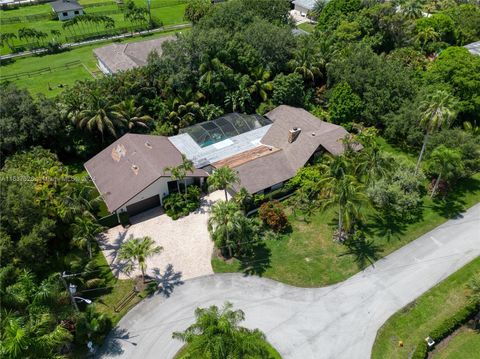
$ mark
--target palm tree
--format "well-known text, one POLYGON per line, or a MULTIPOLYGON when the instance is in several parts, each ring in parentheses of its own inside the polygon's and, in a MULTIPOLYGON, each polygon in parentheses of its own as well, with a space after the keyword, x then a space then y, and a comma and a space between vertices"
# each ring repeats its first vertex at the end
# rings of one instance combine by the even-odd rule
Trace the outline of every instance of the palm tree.
POLYGON ((193 162, 187 158, 185 154, 182 153, 181 155, 182 159, 182 163, 180 166, 182 169, 183 173, 185 173, 184 180, 185 194, 187 194, 187 190, 186 175, 189 171, 192 175, 195 169, 193 162))
POLYGON ((257 329, 252 330, 239 326, 239 323, 246 319, 243 311, 239 310, 232 310, 232 304, 227 302, 221 310, 216 306, 212 306, 208 308, 197 308, 195 311, 196 322, 190 326, 183 332, 174 332, 172 336, 174 339, 178 339, 188 344, 191 357, 207 357, 211 359, 240 358, 265 358, 270 357, 264 343, 265 339, 265 335, 257 329))
POLYGON ((423 143, 416 166, 415 173, 417 173, 426 148, 429 136, 436 131, 442 128, 450 125, 451 121, 455 118, 456 114, 455 108, 457 103, 456 101, 450 93, 444 90, 437 90, 436 92, 429 94, 425 100, 420 105, 421 116, 420 121, 420 125, 425 129, 425 134, 423 143))
POLYGON ((92 257, 92 243, 95 239, 97 234, 103 230, 103 227, 97 223, 95 218, 89 211, 85 211, 83 215, 76 217, 74 222, 72 226, 74 235, 73 238, 73 243, 80 248, 87 248, 90 260, 92 257))
POLYGON ((252 71, 251 80, 252 78, 253 82, 248 88, 249 94, 253 95, 257 94, 262 101, 267 101, 268 97, 268 93, 273 90, 273 83, 270 81, 271 73, 263 68, 259 66, 252 71))
POLYGON ((323 209, 333 206, 338 206, 338 236, 339 240, 344 240, 347 236, 348 232, 350 232, 355 222, 363 217, 361 209, 368 204, 368 198, 364 191, 364 187, 353 175, 344 173, 344 167, 339 165, 343 162, 338 161, 339 166, 330 171, 320 182, 319 185, 323 189, 325 197, 320 200, 323 209))
POLYGON ((148 128, 147 122, 153 121, 151 117, 147 115, 142 115, 143 106, 135 107, 135 102, 133 98, 125 100, 116 105, 112 107, 113 112, 111 113, 118 118, 129 131, 134 127, 139 126, 144 128, 148 128))
POLYGON ((235 244, 235 234, 241 231, 242 222, 245 217, 237 204, 232 201, 219 201, 211 207, 210 216, 208 220, 208 228, 213 240, 219 249, 228 248, 229 255, 230 259, 233 255, 233 247, 235 244))
POLYGON ((214 170, 212 174, 208 177, 207 182, 209 186, 209 191, 216 190, 224 190, 225 196, 225 201, 228 201, 228 194, 227 190, 232 189, 234 184, 240 183, 240 180, 236 172, 230 168, 225 166, 218 169, 214 170))
POLYGON ((430 172, 435 173, 437 176, 434 186, 431 193, 431 198, 434 197, 437 190, 442 177, 447 181, 453 178, 456 174, 462 170, 463 166, 461 159, 461 152, 457 150, 448 148, 443 145, 440 145, 432 151, 429 161, 429 168, 430 172))
POLYGON ((0 34, 0 41, 2 44, 6 44, 12 52, 14 51, 14 47, 13 40, 14 39, 18 37, 13 33, 4 33, 0 34))
POLYGON ((422 4, 420 1, 416 0, 409 0, 402 4, 401 7, 401 11, 405 16, 407 18, 412 20, 417 19, 422 17, 422 4))
POLYGON ((53 38, 54 43, 55 42, 57 42, 57 39, 60 38, 61 34, 62 33, 58 30, 54 29, 50 31, 51 34, 53 38))
POLYGON ((150 237, 146 236, 141 238, 135 238, 134 239, 132 235, 129 240, 122 244, 119 251, 119 259, 127 261, 127 264, 125 269, 127 274, 135 269, 137 265, 140 269, 142 274, 142 281, 145 282, 145 274, 147 267, 146 260, 156 254, 159 254, 164 248, 160 246, 156 246, 154 241, 150 237))
POLYGON ((104 94, 100 94, 98 91, 94 91, 88 95, 89 99, 87 107, 79 111, 72 116, 72 122, 81 129, 85 128, 91 131, 97 130, 96 131, 100 132, 102 141, 103 143, 105 131, 107 131, 116 138, 117 136, 117 128, 122 127, 122 122, 114 115, 108 98, 104 94))
POLYGON ((421 45, 422 51, 427 43, 439 40, 440 36, 435 30, 435 29, 431 27, 428 27, 421 29, 416 36, 416 41, 421 45))
POLYGON ((299 74, 303 77, 304 81, 313 84, 323 77, 322 69, 324 68, 325 62, 324 56, 321 50, 322 43, 320 43, 312 37, 304 37, 301 39, 302 43, 298 50, 294 54, 294 58, 288 62, 288 66, 295 72, 299 74))

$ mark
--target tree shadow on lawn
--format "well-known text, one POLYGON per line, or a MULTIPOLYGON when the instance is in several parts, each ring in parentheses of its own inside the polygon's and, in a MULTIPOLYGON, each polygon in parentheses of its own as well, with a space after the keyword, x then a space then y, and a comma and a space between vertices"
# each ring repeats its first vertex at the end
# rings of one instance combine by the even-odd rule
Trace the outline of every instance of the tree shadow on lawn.
POLYGON ((466 209, 467 202, 464 199, 467 193, 470 193, 476 191, 480 191, 480 180, 473 178, 466 178, 457 182, 454 187, 452 192, 448 193, 445 197, 438 197, 433 200, 432 210, 447 219, 454 219, 463 218, 462 214, 466 209))
POLYGON ((354 256, 355 261, 360 269, 366 268, 367 264, 374 266, 374 264, 380 257, 383 250, 382 246, 375 243, 374 240, 351 240, 344 243, 344 245, 349 249, 344 253, 340 254, 339 257, 350 255, 354 256))
POLYGON ((267 269, 271 267, 271 250, 267 247, 265 243, 259 243, 254 249, 252 256, 244 257, 239 258, 240 262, 240 270, 246 275, 255 275, 262 276, 267 269))

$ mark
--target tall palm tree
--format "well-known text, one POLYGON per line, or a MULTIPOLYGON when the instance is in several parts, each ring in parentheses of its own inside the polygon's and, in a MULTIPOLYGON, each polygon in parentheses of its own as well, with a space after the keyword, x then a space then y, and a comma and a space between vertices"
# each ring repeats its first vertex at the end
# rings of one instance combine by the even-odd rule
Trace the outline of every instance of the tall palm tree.
POLYGON ((460 151, 454 149, 450 149, 444 146, 445 145, 440 145, 432 151, 429 160, 429 170, 437 175, 435 183, 431 193, 431 198, 434 197, 437 190, 442 177, 447 181, 453 178, 457 173, 461 172, 463 165, 461 161, 461 155, 460 151))
POLYGON ((160 246, 156 246, 156 244, 151 238, 147 236, 140 238, 135 238, 134 239, 132 235, 129 240, 122 244, 119 251, 119 259, 127 261, 127 264, 125 269, 128 274, 135 269, 137 265, 140 269, 142 274, 142 281, 145 282, 145 274, 147 267, 146 259, 160 253, 164 248, 160 246))
POLYGON ((270 82, 271 73, 267 70, 259 66, 252 71, 251 80, 254 82, 247 88, 251 95, 258 95, 262 101, 267 101, 268 97, 268 93, 273 90, 273 84, 271 80, 270 82))
POLYGON ((362 207, 365 207, 368 203, 368 198, 364 190, 364 185, 358 182, 354 175, 346 174, 339 177, 327 177, 321 180, 319 185, 324 187, 327 192, 325 198, 321 200, 321 205, 323 209, 333 206, 338 206, 338 236, 339 240, 344 240, 356 221, 363 218, 362 211, 362 207))
POLYGON ((189 173, 193 174, 193 173, 195 169, 193 162, 187 158, 185 154, 182 153, 181 155, 182 159, 182 163, 180 166, 185 174, 184 179, 184 186, 185 194, 187 194, 187 187, 186 178, 186 174, 189 173))
POLYGON ((177 188, 177 192, 180 193, 181 192, 180 189, 179 181, 183 179, 185 176, 183 169, 182 170, 181 166, 171 166, 169 167, 165 167, 164 169, 164 173, 170 172, 170 176, 172 180, 176 181, 177 188))
POLYGON ((113 137, 117 137, 117 131, 122 125, 122 121, 114 115, 108 97, 96 91, 92 91, 88 96, 88 102, 87 107, 73 114, 72 121, 75 125, 82 129, 87 129, 90 131, 98 131, 101 135, 102 143, 104 140, 105 131, 108 131, 113 137))
POLYGON ((232 201, 219 201, 211 207, 210 214, 208 221, 208 229, 217 247, 221 249, 225 247, 228 249, 229 257, 233 257, 233 248, 235 244, 235 234, 239 232, 243 223, 244 215, 237 204, 232 201))
POLYGON ((212 306, 208 308, 197 308, 195 311, 196 322, 189 327, 183 332, 174 332, 172 337, 187 343, 192 357, 207 357, 211 359, 240 358, 266 358, 270 356, 264 344, 265 335, 257 329, 248 329, 240 326, 239 323, 246 319, 243 311, 239 310, 232 310, 232 304, 227 302, 221 310, 216 306, 212 306))
POLYGON ((225 166, 218 169, 214 170, 212 174, 208 177, 207 182, 209 186, 209 191, 216 190, 224 190, 225 197, 225 201, 228 201, 228 190, 233 188, 233 185, 240 183, 240 180, 237 173, 229 167, 225 166))
POLYGON ((13 33, 4 33, 0 34, 0 41, 2 44, 6 44, 13 53, 14 49, 13 39, 16 39, 17 37, 18 36, 13 33))
POLYGON ((145 128, 148 128, 147 122, 153 121, 150 116, 142 114, 143 110, 143 106, 135 106, 135 100, 132 98, 123 101, 116 105, 112 106, 112 114, 117 117, 128 130, 130 130, 137 126, 145 128))
POLYGON ((417 173, 426 148, 429 136, 434 132, 450 125, 456 115, 455 109, 457 102, 451 94, 444 90, 437 90, 436 92, 429 94, 425 100, 421 102, 420 107, 421 115, 420 120, 420 124, 425 131, 424 141, 417 162, 415 172, 417 173))
POLYGON ((90 259, 92 258, 92 242, 95 241, 96 235, 102 231, 103 227, 97 223, 95 218, 89 211, 85 211, 83 215, 76 217, 74 222, 72 226, 73 228, 73 243, 80 248, 86 248, 90 259))

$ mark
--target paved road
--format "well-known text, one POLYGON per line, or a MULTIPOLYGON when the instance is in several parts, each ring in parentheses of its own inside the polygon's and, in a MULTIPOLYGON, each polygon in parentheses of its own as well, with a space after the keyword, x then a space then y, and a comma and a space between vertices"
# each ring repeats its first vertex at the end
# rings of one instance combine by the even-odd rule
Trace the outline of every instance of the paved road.
POLYGON ((393 253, 366 270, 339 284, 323 288, 305 289, 292 287, 266 279, 235 274, 215 275, 193 279, 176 288, 168 299, 158 295, 139 304, 120 321, 118 330, 108 338, 103 358, 111 357, 135 359, 171 359, 182 344, 170 338, 173 331, 182 330, 194 321, 193 312, 196 307, 222 303, 227 300, 246 312, 246 326, 260 328, 285 359, 331 358, 366 359, 370 357, 371 349, 378 329, 391 315, 468 262, 480 255, 480 204, 476 204, 461 218, 449 221, 406 246, 393 253))

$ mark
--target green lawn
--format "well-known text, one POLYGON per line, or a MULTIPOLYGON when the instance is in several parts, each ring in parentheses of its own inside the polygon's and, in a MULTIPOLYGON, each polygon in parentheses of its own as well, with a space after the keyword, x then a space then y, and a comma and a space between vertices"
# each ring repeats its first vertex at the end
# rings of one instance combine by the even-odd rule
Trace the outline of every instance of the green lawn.
MULTIPOLYGON (((336 224, 336 217, 333 209, 325 212, 317 211, 307 222, 300 218, 289 217, 292 228, 291 232, 274 239, 267 240, 256 252, 255 257, 242 260, 234 259, 230 264, 216 258, 211 261, 215 272, 243 272, 247 274, 256 274, 296 286, 307 287, 323 286, 343 281, 364 268, 377 258, 385 256, 412 241, 480 201, 480 173, 471 178, 461 181, 456 186, 456 190, 445 199, 432 200, 427 194, 424 198, 422 215, 412 223, 401 221, 388 221, 372 209, 366 211, 367 220, 365 231, 372 245, 352 250, 347 247, 332 240, 332 234, 336 224), (354 254, 346 254, 351 250, 354 254)), ((392 147, 382 140, 381 145, 385 151, 398 153, 398 149, 392 147)), ((406 158, 415 159, 407 154, 402 154, 406 158)))
POLYGON ((432 359, 477 359, 480 355, 480 333, 472 329, 463 326, 460 330, 458 330, 448 342, 435 350, 432 354, 432 359))
MULTIPOLYGON (((279 353, 267 342, 266 341, 264 345, 265 345, 269 353, 269 357, 267 358, 258 358, 261 359, 281 359, 281 357, 279 353)), ((175 355, 174 359, 192 358, 191 357, 189 351, 189 349, 187 345, 186 345, 175 355)), ((205 358, 195 357, 195 359, 203 359, 205 358)), ((254 359, 256 358, 251 358, 254 359)))
POLYGON ((310 33, 313 33, 315 29, 315 25, 310 23, 302 23, 297 26, 298 28, 310 33))
MULTIPOLYGON (((429 335, 429 331, 451 316, 464 306, 468 298, 468 290, 466 286, 471 277, 480 271, 480 258, 477 258, 424 294, 416 300, 389 318, 379 331, 372 352, 372 359, 386 359, 409 358, 411 353, 415 348, 418 342, 429 335), (398 341, 403 341, 404 346, 399 348, 398 341)), ((457 340, 453 340, 445 349, 444 354, 439 354, 438 358, 475 358, 467 354, 473 349, 478 355, 479 342, 478 333, 476 339, 469 335, 461 336, 457 340), (462 341, 468 342, 468 346, 463 346, 462 341)))
MULTIPOLYGON (((51 6, 46 4, 23 7, 12 10, 0 10, 0 21, 2 33, 17 33, 20 28, 28 27, 48 33, 48 38, 44 39, 47 42, 52 39, 51 30, 59 30, 61 33, 59 40, 63 42, 67 41, 66 37, 68 36, 85 34, 103 31, 103 27, 98 27, 90 25, 80 25, 75 27, 70 30, 63 30, 61 21, 44 19, 35 21, 24 21, 17 23, 2 23, 2 19, 17 17, 22 17, 27 15, 48 14, 51 12, 51 6)), ((186 5, 185 1, 179 0, 152 0, 152 17, 166 25, 185 23, 183 17, 186 5)), ((85 12, 89 14, 94 14, 118 9, 118 6, 112 2, 112 4, 102 6, 85 8, 85 12)), ((131 27, 132 24, 124 19, 123 13, 106 15, 115 20, 115 28, 131 27)), ((28 41, 24 39, 13 39, 13 46, 21 46, 28 41)), ((6 43, 0 50, 0 54, 3 55, 11 52, 6 43)), ((91 3, 106 2, 103 0, 86 0, 79 3, 91 3)), ((146 6, 146 1, 142 0, 133 0, 139 6, 146 6)), ((34 40, 27 40, 31 42, 34 40)))
MULTIPOLYGON (((0 75, 9 75, 38 70, 47 67, 61 67, 50 72, 29 76, 31 77, 23 76, 9 80, 18 86, 27 88, 33 94, 41 93, 49 97, 57 95, 65 89, 65 87, 73 85, 77 80, 92 79, 93 75, 97 76, 103 76, 96 66, 96 61, 93 55, 93 49, 104 46, 112 41, 103 42, 71 49, 61 53, 48 55, 24 57, 16 59, 10 63, 0 66, 0 75), (80 60, 82 64, 71 67, 67 69, 63 66, 68 63, 76 60, 80 60)), ((118 42, 128 42, 145 40, 174 33, 174 31, 157 33, 146 36, 130 38, 118 42)))

